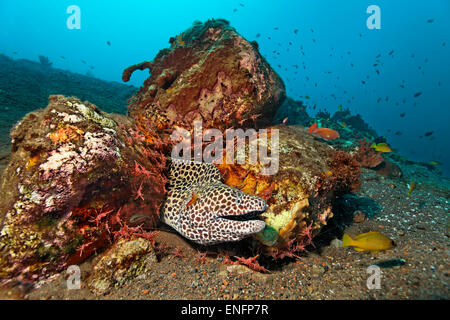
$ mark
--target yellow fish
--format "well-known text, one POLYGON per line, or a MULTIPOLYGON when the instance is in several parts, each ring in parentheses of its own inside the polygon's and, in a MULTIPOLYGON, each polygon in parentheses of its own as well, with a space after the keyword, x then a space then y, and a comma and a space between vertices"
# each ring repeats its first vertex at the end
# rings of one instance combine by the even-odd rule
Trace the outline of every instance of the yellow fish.
POLYGON ((437 161, 431 161, 428 163, 435 166, 441 165, 443 164, 437 161))
POLYGON ((26 167, 26 169, 30 169, 32 167, 36 165, 39 160, 40 156, 38 155, 36 155, 32 157, 28 160, 26 167))
POLYGON ((379 144, 372 143, 371 147, 377 151, 387 153, 392 152, 392 150, 390 146, 386 143, 377 143, 379 144))
POLYGON ((341 122, 339 123, 343 128, 347 127, 347 124, 345 122, 341 122))
POLYGON ((408 194, 408 196, 411 195, 411 194, 415 188, 416 187, 416 183, 414 180, 412 183, 408 185, 409 189, 408 194))
POLYGON ((346 247, 353 246, 356 251, 371 251, 372 253, 376 253, 383 250, 387 250, 393 248, 395 244, 390 238, 378 232, 370 232, 364 233, 359 235, 352 239, 348 234, 344 234, 342 241, 342 247, 346 247))
POLYGON ((342 111, 343 106, 342 105, 341 103, 338 107, 338 111, 342 111))

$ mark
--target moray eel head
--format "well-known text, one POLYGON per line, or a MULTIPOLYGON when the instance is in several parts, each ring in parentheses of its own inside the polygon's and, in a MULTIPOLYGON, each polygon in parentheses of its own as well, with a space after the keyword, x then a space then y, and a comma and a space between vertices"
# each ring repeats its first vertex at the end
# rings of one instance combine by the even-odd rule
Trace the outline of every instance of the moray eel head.
POLYGON ((262 198, 248 194, 224 184, 220 180, 220 174, 213 164, 201 163, 182 163, 174 162, 171 172, 169 193, 163 208, 162 219, 185 237, 200 244, 212 244, 231 241, 237 241, 263 230, 265 226, 265 222, 259 219, 259 215, 266 210, 267 204, 262 198))

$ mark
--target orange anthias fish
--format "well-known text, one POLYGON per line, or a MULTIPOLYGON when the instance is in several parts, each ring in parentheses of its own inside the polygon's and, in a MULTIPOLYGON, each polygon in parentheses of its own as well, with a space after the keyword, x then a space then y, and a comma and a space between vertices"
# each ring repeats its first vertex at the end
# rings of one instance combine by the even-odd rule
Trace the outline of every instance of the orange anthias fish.
POLYGON ((318 128, 318 127, 317 123, 315 123, 309 128, 308 133, 319 138, 321 138, 325 140, 334 140, 339 138, 340 136, 338 132, 332 129, 326 128, 318 128))

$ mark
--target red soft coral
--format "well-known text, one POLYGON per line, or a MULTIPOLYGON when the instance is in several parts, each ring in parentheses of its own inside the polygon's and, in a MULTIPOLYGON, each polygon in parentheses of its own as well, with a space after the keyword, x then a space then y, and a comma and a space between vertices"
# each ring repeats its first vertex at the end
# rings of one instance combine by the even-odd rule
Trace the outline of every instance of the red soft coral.
POLYGON ((238 261, 239 263, 247 266, 251 269, 256 271, 265 272, 269 273, 270 271, 260 265, 256 260, 259 256, 260 255, 255 255, 257 256, 249 258, 237 257, 238 256, 234 257, 239 260, 238 261))
POLYGON ((380 152, 375 151, 374 149, 370 147, 369 143, 364 139, 363 139, 357 153, 354 156, 355 160, 356 160, 360 163, 361 167, 368 168, 372 168, 376 167, 381 164, 384 160, 380 152))

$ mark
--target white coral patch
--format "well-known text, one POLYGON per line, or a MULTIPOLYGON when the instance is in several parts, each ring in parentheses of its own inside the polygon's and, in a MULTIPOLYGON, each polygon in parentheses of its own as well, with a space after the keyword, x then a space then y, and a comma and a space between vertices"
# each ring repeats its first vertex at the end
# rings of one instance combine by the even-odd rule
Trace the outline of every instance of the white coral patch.
POLYGON ((104 117, 94 110, 90 108, 83 104, 75 103, 74 105, 79 112, 87 119, 93 121, 98 124, 99 124, 103 127, 113 128, 115 126, 115 122, 111 119, 104 117))
POLYGON ((57 114, 58 116, 63 118, 63 122, 67 123, 71 123, 72 124, 77 123, 82 121, 82 118, 74 114, 70 114, 63 112, 57 114))
POLYGON ((94 157, 102 159, 113 158, 120 158, 119 150, 116 145, 115 139, 111 136, 102 132, 96 133, 87 132, 84 136, 85 142, 83 146, 79 148, 80 153, 81 157, 89 161, 93 159, 94 157))
POLYGON ((74 170, 78 171, 83 172, 86 165, 86 161, 80 157, 80 155, 75 151, 75 147, 72 143, 68 143, 63 145, 56 150, 52 151, 50 157, 48 157, 46 162, 40 165, 41 178, 46 180, 50 178, 52 172, 58 171, 58 175, 61 177, 65 177, 73 174, 74 170))

